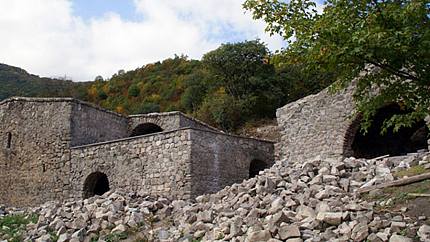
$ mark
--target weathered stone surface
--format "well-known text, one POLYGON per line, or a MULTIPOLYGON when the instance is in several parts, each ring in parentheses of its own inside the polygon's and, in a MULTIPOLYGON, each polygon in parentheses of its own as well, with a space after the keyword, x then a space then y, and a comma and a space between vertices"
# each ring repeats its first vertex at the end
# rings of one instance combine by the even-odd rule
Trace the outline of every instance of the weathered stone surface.
MULTIPOLYGON (((102 109, 91 104, 68 98, 12 98, 0 102, 0 184, 9 184, 0 188, 0 203, 13 206, 37 205, 50 200, 79 199, 95 195, 96 183, 103 180, 103 188, 96 192, 100 195, 110 189, 119 189, 144 195, 163 196, 171 198, 190 199, 202 194, 217 192, 226 186, 242 181, 250 176, 250 168, 258 161, 264 164, 253 168, 254 173, 270 166, 273 162, 274 154, 272 142, 229 135, 185 115, 179 112, 139 115, 128 117, 102 109), (139 125, 149 123, 158 127, 165 132, 136 136, 135 130, 139 125)), ((74 227, 82 227, 85 220, 74 222, 74 227)), ((98 212, 100 217, 106 215, 98 212)))
POLYGON ((298 226, 292 225, 284 225, 280 227, 278 232, 280 239, 284 240, 292 238, 300 237, 301 234, 299 229, 298 226))
POLYGON ((413 240, 404 236, 399 235, 395 234, 391 236, 389 240, 389 242, 412 242, 413 240))
POLYGON ((247 237, 246 241, 251 242, 265 242, 271 239, 272 238, 270 232, 266 230, 263 230, 259 231, 251 232, 247 237))

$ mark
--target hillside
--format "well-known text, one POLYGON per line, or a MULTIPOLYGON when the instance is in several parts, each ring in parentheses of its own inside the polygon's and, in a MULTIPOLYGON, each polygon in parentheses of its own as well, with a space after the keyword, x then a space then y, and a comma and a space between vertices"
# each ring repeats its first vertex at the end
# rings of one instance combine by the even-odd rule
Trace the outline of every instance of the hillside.
POLYGON ((48 97, 56 97, 63 96, 74 97, 82 99, 86 99, 86 89, 89 83, 76 83, 71 81, 39 77, 40 76, 33 75, 20 68, 11 66, 4 64, 0 64, 0 100, 13 96, 48 97))
POLYGON ((234 132, 245 125, 273 119, 277 108, 303 97, 320 91, 332 82, 333 77, 326 73, 314 73, 304 70, 303 66, 296 62, 288 65, 278 65, 276 56, 271 53, 264 44, 257 40, 231 44, 224 44, 212 51, 205 54, 201 60, 195 60, 189 59, 185 56, 177 56, 154 63, 148 64, 134 70, 128 71, 121 70, 108 79, 97 76, 93 82, 79 83, 66 80, 43 78, 27 73, 25 70, 0 63, 0 100, 13 96, 48 97, 57 97, 62 96, 73 97, 94 103, 105 108, 119 113, 130 114, 157 112, 181 111, 219 128, 234 132))

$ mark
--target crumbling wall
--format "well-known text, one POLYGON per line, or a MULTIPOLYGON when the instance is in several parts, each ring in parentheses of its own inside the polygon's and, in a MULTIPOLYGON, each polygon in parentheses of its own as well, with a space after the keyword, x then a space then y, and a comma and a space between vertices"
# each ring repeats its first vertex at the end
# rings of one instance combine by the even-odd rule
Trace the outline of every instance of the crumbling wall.
POLYGON ((71 183, 73 187, 72 197, 80 199, 83 195, 85 181, 89 175, 95 172, 100 172, 107 175, 111 189, 122 189, 126 191, 132 191, 156 196, 161 195, 173 198, 190 198, 190 172, 188 163, 190 159, 191 145, 189 130, 177 130, 179 131, 165 132, 156 134, 130 138, 121 140, 94 145, 90 145, 72 148, 71 157, 71 183))
POLYGON ((277 147, 277 151, 281 159, 286 159, 290 162, 296 162, 319 155, 323 157, 350 155, 353 138, 358 127, 359 123, 353 125, 355 121, 353 120, 354 104, 352 96, 352 87, 336 94, 332 94, 326 89, 317 94, 308 96, 295 102, 289 104, 277 110, 277 120, 280 128, 281 138, 277 147))
POLYGON ((226 186, 241 182, 245 179, 249 179, 250 163, 254 160, 259 160, 265 162, 269 168, 274 162, 274 146, 273 142, 235 136, 225 134, 206 130, 191 130, 191 136, 192 144, 191 155, 192 195, 197 196, 203 194, 217 192, 226 186))
POLYGON ((106 141, 119 139, 128 137, 128 120, 125 116, 112 112, 78 101, 74 101, 72 104, 71 127, 71 146, 77 146, 106 141))
POLYGON ((70 124, 69 120, 71 111, 71 103, 58 99, 51 99, 39 100, 19 98, 15 99, 8 99, 0 104, 0 138, 1 142, 0 153, 0 204, 15 206, 25 206, 38 204, 50 200, 59 199, 67 194, 70 189, 68 163, 69 159, 70 129, 70 124))

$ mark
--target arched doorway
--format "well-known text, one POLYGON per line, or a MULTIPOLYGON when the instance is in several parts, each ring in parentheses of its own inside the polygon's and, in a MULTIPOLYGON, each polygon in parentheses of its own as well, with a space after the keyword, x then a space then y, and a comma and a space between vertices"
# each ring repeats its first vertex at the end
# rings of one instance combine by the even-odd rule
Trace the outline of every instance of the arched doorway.
POLYGON ((251 161, 249 169, 249 178, 252 178, 258 175, 260 171, 261 171, 267 168, 267 164, 264 162, 260 160, 256 159, 252 160, 254 161, 251 161))
POLYGON ((143 135, 160 132, 164 131, 163 130, 161 127, 153 123, 142 123, 144 124, 140 124, 134 128, 132 132, 131 133, 130 137, 138 136, 143 135))
POLYGON ((390 104, 378 110, 378 111, 374 117, 371 126, 366 134, 362 133, 359 128, 360 122, 354 122, 352 129, 355 133, 352 135, 353 141, 349 141, 351 145, 351 152, 354 157, 359 158, 373 158, 384 155, 388 155, 392 156, 403 155, 407 153, 415 152, 421 149, 427 149, 428 147, 427 141, 429 132, 428 128, 424 120, 417 122, 411 127, 404 127, 395 132, 392 128, 388 129, 386 133, 381 134, 381 127, 383 126, 384 120, 391 118, 394 114, 404 114, 408 112, 401 109, 399 105, 395 104, 390 104))
POLYGON ((89 175, 86 179, 84 183, 84 198, 88 198, 93 196, 96 195, 102 195, 106 192, 110 190, 109 183, 109 181, 106 175, 106 174, 99 172, 94 172, 89 175))

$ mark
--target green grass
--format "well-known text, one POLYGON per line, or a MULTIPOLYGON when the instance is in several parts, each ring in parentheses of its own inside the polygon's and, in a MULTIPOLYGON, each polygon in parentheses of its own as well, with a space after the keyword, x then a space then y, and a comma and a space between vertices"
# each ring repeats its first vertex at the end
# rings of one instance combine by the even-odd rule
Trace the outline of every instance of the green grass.
POLYGON ((392 207, 401 204, 405 204, 408 200, 415 199, 414 197, 408 196, 408 193, 416 193, 421 194, 426 193, 430 193, 430 180, 427 180, 399 187, 390 187, 382 189, 381 194, 372 197, 368 194, 363 195, 363 199, 370 201, 381 201, 385 200, 386 201, 391 198, 393 199, 393 204, 390 206, 386 206, 383 208, 392 207))
POLYGON ((427 172, 430 172, 421 165, 419 165, 411 167, 408 169, 397 172, 393 174, 395 178, 401 178, 405 176, 409 176, 407 177, 423 174, 427 172))
POLYGON ((8 215, 0 218, 0 238, 6 239, 10 242, 19 242, 23 240, 22 236, 26 228, 26 225, 30 223, 36 223, 39 217, 35 214, 28 215, 22 214, 18 214, 16 215, 8 215))
POLYGON ((106 236, 106 238, 104 240, 107 242, 117 242, 128 238, 128 234, 125 232, 121 232, 123 233, 112 233, 106 236))

